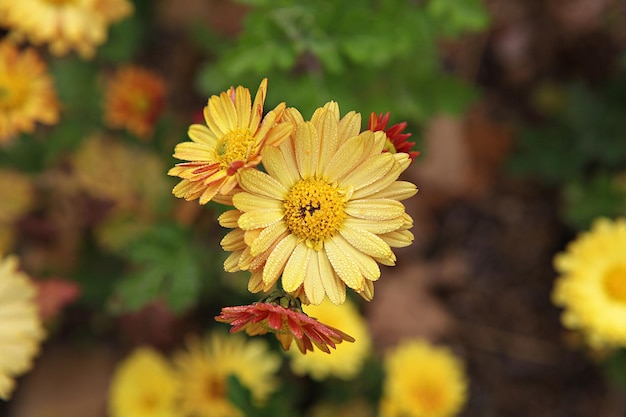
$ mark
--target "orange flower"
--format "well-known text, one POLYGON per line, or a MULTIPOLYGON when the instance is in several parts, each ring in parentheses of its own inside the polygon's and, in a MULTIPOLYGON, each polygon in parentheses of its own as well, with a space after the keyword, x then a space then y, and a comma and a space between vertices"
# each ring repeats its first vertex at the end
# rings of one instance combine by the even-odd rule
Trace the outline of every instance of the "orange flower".
POLYGON ((232 88, 218 96, 212 96, 204 110, 206 125, 196 124, 191 125, 188 133, 192 141, 178 144, 175 149, 174 158, 190 161, 178 164, 167 173, 183 179, 173 189, 173 195, 190 200, 199 199, 201 205, 213 200, 226 204, 231 204, 232 193, 238 184, 235 174, 239 171, 257 166, 261 161, 260 151, 267 146, 277 146, 292 132, 292 124, 280 121, 286 104, 281 103, 263 117, 263 109, 267 87, 267 78, 261 82, 253 104, 249 89, 240 86, 232 88))
POLYGON ((407 127, 407 122, 404 122, 396 124, 387 129, 386 127, 390 116, 388 111, 383 117, 382 113, 377 116, 373 111, 370 115, 368 129, 372 131, 384 131, 388 140, 385 150, 394 153, 401 152, 409 154, 411 161, 421 153, 418 151, 410 151, 415 144, 415 142, 408 142, 408 138, 413 134, 409 133, 401 133, 407 127))
POLYGON ((48 74, 46 66, 34 49, 27 49, 21 53, 12 43, 5 41, 0 44, 0 143, 5 142, 21 132, 32 133, 35 128, 35 123, 39 122, 51 125, 58 122, 59 114, 59 106, 52 79, 48 74))
POLYGON ((164 109, 166 88, 165 83, 161 77, 148 70, 137 67, 129 66, 120 69, 109 81, 107 85, 105 100, 105 121, 108 126, 115 128, 124 128, 141 139, 147 139, 152 133, 155 124, 164 109))
POLYGON ((337 345, 345 341, 354 342, 353 338, 340 330, 326 325, 307 315, 301 309, 299 300, 284 293, 277 296, 270 296, 264 301, 243 306, 227 307, 222 308, 221 314, 214 319, 219 322, 232 324, 231 333, 243 331, 252 336, 265 334, 269 332, 274 333, 280 342, 283 349, 288 351, 293 340, 304 355, 308 351, 313 351, 315 346, 326 353, 330 353, 329 347, 335 349, 337 345))

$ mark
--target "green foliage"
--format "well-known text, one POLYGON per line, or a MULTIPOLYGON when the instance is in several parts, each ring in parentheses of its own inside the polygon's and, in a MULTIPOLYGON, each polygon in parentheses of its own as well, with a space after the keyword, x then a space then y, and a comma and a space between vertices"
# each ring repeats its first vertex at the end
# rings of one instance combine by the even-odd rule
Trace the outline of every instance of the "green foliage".
POLYGON ((626 213, 626 189, 618 184, 616 178, 626 166, 626 141, 620 139, 626 129, 626 120, 623 116, 626 111, 626 80, 618 78, 597 91, 576 83, 566 87, 563 93, 562 107, 553 118, 542 125, 524 129, 518 139, 518 146, 508 163, 512 173, 541 180, 549 184, 563 187, 565 204, 563 210, 564 219, 576 228, 586 228, 596 216, 615 216, 626 213))
POLYGON ((198 85, 208 95, 229 87, 235 78, 245 85, 253 85, 266 75, 270 80, 268 103, 277 104, 271 90, 280 91, 280 100, 298 108, 305 115, 332 99, 367 116, 370 111, 391 111, 394 117, 419 122, 438 112, 458 113, 475 97, 476 89, 443 72, 437 43, 441 36, 456 36, 467 31, 484 29, 488 21, 487 15, 479 1, 463 2, 463 8, 446 1, 432 1, 425 6, 400 0, 383 2, 361 0, 345 4, 328 0, 312 2, 301 0, 284 0, 277 2, 256 0, 243 2, 253 7, 244 21, 244 29, 240 37, 228 47, 213 51, 218 59, 209 61, 200 72, 198 85))
POLYGON ((620 348, 611 354, 603 363, 603 369, 607 379, 613 383, 616 387, 626 388, 626 349, 620 348))
POLYGON ((199 295, 201 275, 198 258, 202 255, 191 244, 191 237, 187 231, 173 224, 163 224, 155 226, 142 236, 130 244, 125 255, 133 266, 132 271, 124 275, 116 287, 111 305, 112 310, 117 313, 137 310, 153 300, 164 299, 175 313, 179 313, 190 307, 196 302, 199 295))

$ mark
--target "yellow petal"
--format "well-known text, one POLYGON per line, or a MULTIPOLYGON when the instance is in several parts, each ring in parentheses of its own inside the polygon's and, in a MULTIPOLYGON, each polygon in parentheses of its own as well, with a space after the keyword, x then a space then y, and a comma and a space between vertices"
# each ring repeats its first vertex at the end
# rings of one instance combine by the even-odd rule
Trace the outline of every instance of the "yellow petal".
POLYGON ((312 249, 308 248, 304 242, 300 242, 294 249, 285 266, 282 276, 282 281, 283 289, 287 292, 295 291, 304 281, 310 275, 309 265, 312 249))
POLYGON ((237 221, 242 213, 238 210, 228 210, 221 214, 218 218, 218 222, 222 227, 229 228, 233 229, 238 227, 237 221))
POLYGON ((336 244, 340 237, 336 236, 325 242, 324 247, 329 260, 333 268, 341 280, 349 287, 358 290, 362 288, 364 279, 357 264, 344 252, 342 247, 336 244))
POLYGON ((239 227, 244 230, 249 230, 267 227, 279 221, 283 218, 283 209, 261 209, 244 213, 239 217, 238 223, 239 227))
POLYGON ((273 147, 268 147, 263 150, 262 155, 263 165, 269 175, 278 180, 282 184, 285 189, 288 189, 300 179, 300 177, 294 158, 285 158, 283 151, 281 149, 273 147))
POLYGON ((229 251, 240 251, 245 250, 246 246, 244 239, 244 231, 240 229, 235 229, 226 234, 220 242, 220 244, 224 250, 229 251))
POLYGON ((316 174, 323 176, 326 168, 339 147, 338 124, 338 120, 334 113, 328 111, 321 114, 321 117, 314 123, 320 140, 320 152, 317 161, 317 166, 315 170, 316 174))
POLYGON ((410 231, 406 230, 400 231, 395 231, 378 236, 382 239, 390 246, 399 248, 408 246, 412 243, 414 239, 414 235, 410 231))
POLYGON ((258 237, 252 242, 251 247, 251 252, 252 256, 256 256, 265 251, 279 239, 287 230, 287 225, 283 222, 277 222, 262 230, 258 237))
POLYGON ((263 272, 263 282, 267 285, 272 285, 276 282, 283 271, 286 263, 291 255, 299 240, 293 235, 288 235, 280 242, 276 246, 268 258, 263 272))
POLYGON ((312 250, 311 253, 311 258, 309 261, 309 272, 303 284, 306 297, 308 298, 311 304, 318 305, 324 300, 325 296, 324 283, 323 285, 322 277, 319 266, 319 257, 321 253, 326 258, 325 252, 312 250))
POLYGON ((354 192, 351 198, 354 199, 371 198, 371 195, 376 193, 386 188, 390 185, 397 179, 401 172, 401 168, 398 164, 394 164, 390 170, 386 173, 378 177, 375 181, 371 183, 366 186, 359 189, 354 192))
POLYGON ((188 136, 196 143, 205 145, 210 149, 214 149, 217 144, 217 139, 215 136, 206 126, 198 124, 192 124, 188 130, 188 136))
POLYGON ((367 231, 379 235, 400 229, 404 223, 404 221, 402 217, 384 220, 374 221, 352 217, 347 217, 344 221, 344 226, 350 227, 354 229, 366 230, 367 231))
POLYGON ((369 196, 368 198, 376 199, 381 198, 387 198, 396 200, 401 201, 410 198, 418 192, 416 185, 407 181, 395 181, 386 188, 375 193, 369 196))
POLYGON ((357 136, 353 136, 344 142, 332 157, 330 162, 329 162, 324 170, 320 172, 323 178, 330 182, 334 182, 348 173, 357 167, 361 161, 361 155, 363 151, 363 141, 357 136))
POLYGON ((256 169, 245 169, 238 171, 239 182, 242 188, 246 191, 273 199, 282 200, 288 191, 276 180, 268 175, 256 169))
POLYGON ((332 266, 325 252, 321 251, 317 251, 318 259, 318 264, 323 285, 325 291, 332 303, 337 305, 345 302, 346 298, 346 287, 344 282, 340 280, 332 266))
MULTIPOLYGON (((370 256, 354 247, 351 243, 340 236, 336 236, 334 239, 338 247, 340 247, 342 252, 348 257, 357 265, 362 276, 368 280, 377 280, 380 276, 380 270, 375 260, 370 256)), ((395 258, 390 249, 389 251, 391 255, 384 258, 387 259, 395 258)))
POLYGON ((379 258, 390 258, 393 256, 393 252, 387 243, 382 239, 374 234, 362 229, 353 229, 352 227, 344 225, 340 230, 340 234, 355 248, 364 254, 379 258))
POLYGON ((361 200, 349 201, 346 205, 345 212, 349 215, 358 218, 377 221, 382 220, 394 219, 400 216, 404 213, 405 209, 403 204, 397 201, 388 199, 369 199, 365 200, 361 200))
POLYGON ((339 138, 348 138, 359 135, 361 128, 361 114, 351 111, 340 120, 338 128, 339 130, 339 138))
POLYGON ((284 206, 282 201, 254 194, 243 192, 233 195, 233 203, 236 208, 244 212, 252 211, 260 209, 270 209, 279 210, 284 206))
POLYGON ((315 126, 310 122, 306 122, 297 126, 295 136, 295 153, 297 166, 302 178, 307 179, 314 176, 320 149, 320 141, 315 126))
POLYGON ((214 155, 214 151, 206 145, 192 142, 183 142, 176 145, 173 156, 178 159, 188 161, 205 161, 209 162, 213 160, 214 155))
POLYGON ((246 88, 239 87, 235 89, 235 106, 237 118, 236 125, 237 128, 246 128, 250 129, 251 110, 252 106, 250 91, 246 88))
POLYGON ((394 165, 395 161, 389 153, 382 153, 367 159, 364 165, 362 165, 357 169, 351 172, 343 178, 339 180, 339 186, 345 188, 349 186, 353 187, 355 191, 367 186, 382 176, 387 175, 394 165))

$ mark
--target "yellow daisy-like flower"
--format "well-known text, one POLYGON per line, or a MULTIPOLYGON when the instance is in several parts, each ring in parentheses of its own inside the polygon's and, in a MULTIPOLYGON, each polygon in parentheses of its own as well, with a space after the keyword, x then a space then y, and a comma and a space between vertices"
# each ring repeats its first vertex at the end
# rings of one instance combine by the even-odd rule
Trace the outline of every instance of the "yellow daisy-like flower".
POLYGON ((296 349, 290 349, 288 352, 291 357, 291 369, 298 375, 309 374, 313 379, 322 380, 332 376, 347 380, 354 379, 362 369, 364 362, 371 350, 371 338, 365 321, 353 303, 348 300, 343 304, 335 305, 327 300, 317 306, 311 305, 302 307, 305 313, 328 325, 342 330, 349 334, 356 340, 352 343, 343 343, 336 346, 336 350, 329 354, 319 351, 313 351, 303 355, 296 349))
POLYGON ((173 195, 190 200, 199 199, 199 204, 205 204, 212 200, 229 205, 232 192, 237 185, 236 173, 257 166, 261 161, 260 153, 263 148, 277 146, 292 132, 291 123, 281 123, 281 117, 286 106, 283 102, 263 117, 263 109, 267 87, 267 78, 261 82, 253 104, 249 89, 239 86, 217 96, 212 96, 204 110, 204 116, 207 126, 198 124, 191 125, 188 134, 192 141, 178 144, 175 149, 174 157, 188 162, 178 164, 167 173, 183 179, 173 189, 173 195))
POLYGON ((235 376, 241 384, 250 390, 254 400, 263 401, 275 389, 277 382, 274 376, 280 366, 280 358, 268 350, 267 344, 260 340, 249 341, 241 335, 224 335, 215 333, 202 340, 190 338, 187 343, 187 350, 176 353, 174 360, 180 372, 182 386, 181 409, 185 415, 192 415, 198 417, 234 417, 243 416, 242 412, 228 400, 227 383, 229 376, 235 376))
POLYGON ((179 387, 176 373, 164 357, 156 351, 150 348, 138 348, 118 366, 112 379, 109 392, 109 412, 112 417, 173 417, 182 416, 177 404, 179 393, 179 387))
POLYGON ((124 128, 141 139, 147 139, 152 132, 155 124, 164 109, 166 86, 164 80, 150 70, 132 66, 120 68, 107 83, 105 99, 105 120, 108 126, 116 128, 124 128))
POLYGON ((21 132, 32 133, 37 122, 51 125, 58 122, 59 114, 59 105, 52 79, 47 72, 47 67, 35 50, 29 48, 21 52, 9 41, 0 42, 0 143, 5 142, 21 132))
POLYGON ((126 0, 0 0, 0 24, 10 29, 10 36, 20 40, 25 39, 36 45, 49 44, 50 50, 54 55, 65 55, 71 50, 75 50, 84 58, 90 58, 94 56, 95 48, 106 41, 108 26, 132 14, 133 10, 132 3, 126 0))
POLYGON ((0 258, 0 323, 3 323, 0 327, 0 398, 5 400, 9 399, 14 388, 16 377, 28 371, 32 366, 33 359, 39 351, 40 343, 44 336, 43 329, 35 300, 36 294, 36 288, 27 275, 18 271, 18 259, 12 256, 0 258))
POLYGON ((590 344, 595 347, 626 347, 626 219, 622 218, 613 220, 602 218, 595 221, 590 231, 582 233, 568 245, 566 251, 555 255, 554 267, 560 275, 555 284, 552 296, 555 305, 565 308, 562 318, 563 325, 570 329, 581 331, 587 338, 590 344))
POLYGON ((467 379, 461 361, 446 348, 432 346, 424 341, 411 340, 401 343, 386 355, 384 365, 386 375, 384 382, 380 410, 381 417, 450 417, 456 415, 462 408, 467 398, 467 379))
POLYGON ((331 102, 315 112, 310 122, 305 122, 298 110, 289 108, 284 117, 296 126, 294 134, 277 148, 266 148, 262 153, 263 165, 268 173, 248 169, 237 176, 244 191, 233 196, 233 203, 237 210, 226 211, 219 219, 221 226, 235 228, 221 240, 223 249, 234 252, 225 260, 225 269, 230 272, 245 270, 252 272, 248 289, 253 292, 270 290, 282 274, 282 287, 287 292, 305 296, 311 304, 320 304, 327 295, 334 304, 345 302, 347 285, 369 301, 373 296, 373 282, 381 276, 378 264, 394 265, 396 258, 391 248, 408 246, 412 241, 412 221, 401 201, 414 195, 417 191, 414 184, 396 179, 411 164, 407 153, 382 153, 386 140, 383 132, 364 131, 360 134, 361 116, 352 111, 341 119, 337 103, 331 102))

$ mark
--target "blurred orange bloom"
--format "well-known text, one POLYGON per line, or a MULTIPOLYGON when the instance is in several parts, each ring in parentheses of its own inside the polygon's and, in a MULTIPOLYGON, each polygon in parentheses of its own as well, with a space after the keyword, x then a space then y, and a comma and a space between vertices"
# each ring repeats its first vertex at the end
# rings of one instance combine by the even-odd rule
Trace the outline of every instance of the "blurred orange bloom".
POLYGON ((57 123, 59 116, 59 105, 52 79, 47 72, 47 67, 34 50, 29 48, 21 53, 11 42, 5 41, 0 44, 0 143, 5 142, 21 132, 32 133, 35 128, 35 123, 39 122, 50 125, 57 123))
POLYGON ((108 126, 115 128, 124 128, 141 139, 146 139, 151 135, 156 122, 162 113, 165 105, 166 85, 162 78, 149 70, 137 67, 127 66, 119 70, 107 83, 105 99, 105 121, 108 126))

